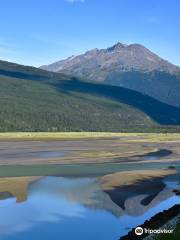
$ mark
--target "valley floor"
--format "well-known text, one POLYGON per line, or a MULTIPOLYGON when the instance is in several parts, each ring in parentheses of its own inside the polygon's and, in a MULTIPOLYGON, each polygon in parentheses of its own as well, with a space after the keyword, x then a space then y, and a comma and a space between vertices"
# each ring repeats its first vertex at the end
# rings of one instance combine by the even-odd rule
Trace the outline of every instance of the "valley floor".
POLYGON ((131 133, 127 134, 121 133, 90 133, 82 132, 78 133, 72 132, 74 133, 0 133, 0 165, 19 164, 57 164, 92 163, 145 163, 149 162, 156 163, 167 163, 171 165, 180 161, 180 134, 151 134, 131 133))
MULTIPOLYGON (((92 133, 84 132, 76 133, 0 133, 0 201, 15 196, 17 202, 23 202, 27 200, 28 196, 28 190, 32 183, 43 179, 47 176, 70 177, 70 178, 77 177, 95 177, 98 185, 103 193, 112 204, 116 215, 123 212, 129 216, 141 216, 152 209, 156 206, 163 206, 163 202, 168 201, 175 198, 175 191, 178 191, 179 187, 174 184, 179 182, 180 152, 180 134, 153 134, 131 133, 126 134, 122 133, 92 133)), ((179 202, 178 195, 172 205, 179 202)), ((100 202, 102 205, 102 198, 100 202)))

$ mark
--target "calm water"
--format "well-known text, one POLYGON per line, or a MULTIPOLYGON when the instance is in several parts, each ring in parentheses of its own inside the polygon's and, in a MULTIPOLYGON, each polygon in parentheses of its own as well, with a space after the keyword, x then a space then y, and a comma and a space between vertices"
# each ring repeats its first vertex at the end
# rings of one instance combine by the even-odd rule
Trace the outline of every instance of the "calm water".
MULTIPOLYGON (((54 176, 73 177, 71 176, 78 177, 83 177, 102 176, 108 174, 122 171, 141 170, 166 169, 168 168, 170 164, 168 162, 162 163, 161 162, 157 163, 151 163, 145 163, 104 163, 96 164, 98 163, 90 164, 82 164, 84 163, 76 164, 55 164, 27 165, 1 165, 0 170, 0 177, 13 177, 18 176, 16 177, 25 176, 45 176, 45 175, 49 176, 56 175, 54 176)), ((178 161, 177 163, 173 163, 177 170, 180 170, 180 164, 178 161)))
POLYGON ((126 200, 124 209, 119 207, 113 203, 108 195, 102 191, 96 179, 92 178, 73 178, 51 177, 44 177, 28 186, 27 200, 16 204, 16 198, 8 198, 0 201, 0 240, 47 240, 51 239, 56 240, 70 240, 74 239, 83 240, 100 240, 118 240, 120 236, 124 235, 132 228, 142 223, 158 212, 171 207, 176 203, 180 203, 180 199, 172 193, 172 188, 177 188, 177 182, 168 178, 166 187, 154 197, 154 199, 147 205, 142 205, 141 202, 147 195, 138 195, 126 200))

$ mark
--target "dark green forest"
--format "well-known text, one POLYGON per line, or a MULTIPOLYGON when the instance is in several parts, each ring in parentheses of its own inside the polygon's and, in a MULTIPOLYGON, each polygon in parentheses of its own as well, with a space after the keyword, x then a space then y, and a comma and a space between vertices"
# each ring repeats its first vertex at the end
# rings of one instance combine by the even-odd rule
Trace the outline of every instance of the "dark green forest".
POLYGON ((83 81, 74 77, 56 73, 47 72, 36 68, 23 66, 6 62, 0 61, 0 132, 11 131, 93 131, 126 132, 176 132, 180 130, 180 109, 160 102, 152 98, 132 90, 129 90, 125 88, 83 81))

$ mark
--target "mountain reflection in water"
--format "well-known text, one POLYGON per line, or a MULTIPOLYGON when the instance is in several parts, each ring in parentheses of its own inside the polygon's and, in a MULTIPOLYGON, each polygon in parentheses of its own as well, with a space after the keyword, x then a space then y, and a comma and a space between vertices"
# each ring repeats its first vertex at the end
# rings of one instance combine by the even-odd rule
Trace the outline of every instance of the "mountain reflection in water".
MULTIPOLYGON (((171 184, 169 184, 152 199, 148 205, 143 205, 142 200, 148 196, 141 194, 132 197, 125 200, 123 209, 113 202, 108 194, 103 191, 96 179, 82 178, 72 178, 52 177, 36 178, 36 179, 25 177, 27 178, 14 178, 14 185, 11 179, 0 179, 0 194, 7 193, 1 198, 0 205, 0 240, 21 240, 48 239, 52 238, 53 240, 60 239, 88 239, 86 240, 95 239, 114 240, 127 233, 128 229, 136 226, 144 222, 144 221, 160 211, 167 209, 176 203, 180 203, 179 198, 172 191, 171 184), (21 198, 18 196, 24 196, 27 192, 27 197, 21 198), (22 184, 23 181, 27 183, 22 184), (20 199, 18 202, 16 198, 20 199), (9 190, 9 195, 7 194, 9 190)), ((174 182, 173 187, 176 186, 174 182)))

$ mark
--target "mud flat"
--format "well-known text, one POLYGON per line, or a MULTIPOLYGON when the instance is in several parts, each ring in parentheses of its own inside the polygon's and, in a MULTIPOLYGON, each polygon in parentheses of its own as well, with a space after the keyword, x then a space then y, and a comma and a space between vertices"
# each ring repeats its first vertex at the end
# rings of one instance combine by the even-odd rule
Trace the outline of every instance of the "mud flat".
POLYGON ((138 134, 104 133, 27 133, 9 133, 5 134, 0 133, 0 165, 19 165, 58 164, 94 163, 144 163, 148 162, 161 163, 169 163, 169 166, 180 162, 180 134, 138 134))

